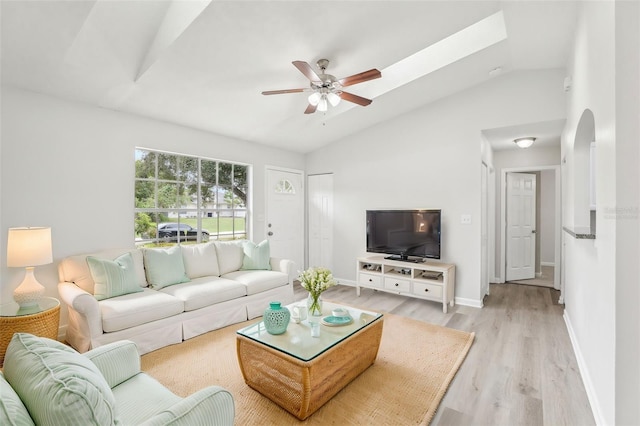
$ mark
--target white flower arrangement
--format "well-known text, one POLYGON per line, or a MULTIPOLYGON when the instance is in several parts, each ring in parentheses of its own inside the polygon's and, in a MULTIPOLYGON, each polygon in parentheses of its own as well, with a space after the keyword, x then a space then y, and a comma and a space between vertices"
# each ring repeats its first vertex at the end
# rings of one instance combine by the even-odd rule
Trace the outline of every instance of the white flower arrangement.
POLYGON ((333 277, 331 272, 329 269, 321 267, 312 267, 300 273, 298 279, 300 280, 302 287, 306 289, 312 296, 316 297, 329 288, 337 284, 333 277))
POLYGON ((320 298, 320 294, 329 288, 337 284, 333 277, 331 272, 329 269, 321 267, 312 267, 300 273, 298 279, 299 279, 303 288, 304 288, 309 292, 308 307, 310 315, 321 315, 322 311, 320 298))

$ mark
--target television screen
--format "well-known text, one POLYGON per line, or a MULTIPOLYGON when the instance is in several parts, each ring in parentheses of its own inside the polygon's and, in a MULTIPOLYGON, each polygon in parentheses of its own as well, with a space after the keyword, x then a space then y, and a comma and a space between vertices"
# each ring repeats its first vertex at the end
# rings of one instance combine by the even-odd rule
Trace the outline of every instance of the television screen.
POLYGON ((366 210, 366 240, 367 252, 389 254, 389 259, 411 261, 411 257, 440 259, 441 245, 441 210, 366 210))

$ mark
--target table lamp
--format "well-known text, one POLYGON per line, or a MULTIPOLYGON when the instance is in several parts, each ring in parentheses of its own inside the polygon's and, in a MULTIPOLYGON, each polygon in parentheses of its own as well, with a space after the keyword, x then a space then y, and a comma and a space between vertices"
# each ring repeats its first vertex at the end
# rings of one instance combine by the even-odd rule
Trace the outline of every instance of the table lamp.
POLYGON ((34 271, 35 266, 53 263, 52 254, 51 228, 47 227, 22 227, 20 228, 9 228, 8 232, 7 253, 7 267, 26 267, 26 273, 23 281, 14 291, 13 296, 15 301, 23 308, 37 305, 39 299, 43 296, 45 289, 35 278, 34 271))

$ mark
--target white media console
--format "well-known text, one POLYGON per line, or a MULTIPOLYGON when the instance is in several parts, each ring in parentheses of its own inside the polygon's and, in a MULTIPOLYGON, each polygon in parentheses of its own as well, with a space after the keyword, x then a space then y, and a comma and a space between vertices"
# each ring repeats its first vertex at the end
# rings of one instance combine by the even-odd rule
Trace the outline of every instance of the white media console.
POLYGON ((418 263, 399 261, 386 259, 382 254, 373 256, 361 257, 357 259, 357 273, 356 290, 359 297, 361 287, 394 293, 406 296, 441 302, 443 306, 443 312, 447 313, 448 305, 454 307, 455 268, 454 264, 424 262, 418 263))

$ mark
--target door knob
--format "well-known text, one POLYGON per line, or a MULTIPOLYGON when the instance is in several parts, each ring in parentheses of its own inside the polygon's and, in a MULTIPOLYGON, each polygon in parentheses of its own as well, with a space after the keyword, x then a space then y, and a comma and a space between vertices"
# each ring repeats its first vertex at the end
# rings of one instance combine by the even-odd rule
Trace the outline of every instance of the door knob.
POLYGON ((532 230, 531 232, 532 234, 536 234, 536 230, 532 230))

